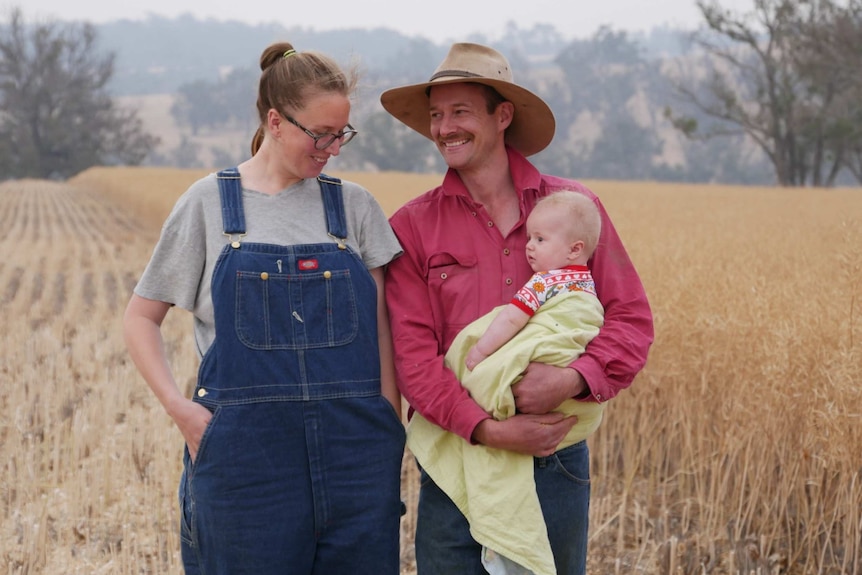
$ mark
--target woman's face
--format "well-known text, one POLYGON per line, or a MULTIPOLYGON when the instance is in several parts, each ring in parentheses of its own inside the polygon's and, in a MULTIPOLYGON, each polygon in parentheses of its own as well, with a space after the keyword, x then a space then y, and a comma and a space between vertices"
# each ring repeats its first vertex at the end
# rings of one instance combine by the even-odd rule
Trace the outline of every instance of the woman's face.
POLYGON ((350 100, 346 95, 330 92, 309 96, 305 107, 292 113, 288 110, 280 111, 279 133, 277 139, 281 144, 282 154, 287 170, 299 179, 315 178, 321 173, 331 156, 337 156, 340 152, 342 139, 336 138, 325 149, 316 149, 315 144, 329 139, 325 134, 340 134, 347 130, 350 110, 350 100), (316 141, 313 136, 324 136, 316 141))

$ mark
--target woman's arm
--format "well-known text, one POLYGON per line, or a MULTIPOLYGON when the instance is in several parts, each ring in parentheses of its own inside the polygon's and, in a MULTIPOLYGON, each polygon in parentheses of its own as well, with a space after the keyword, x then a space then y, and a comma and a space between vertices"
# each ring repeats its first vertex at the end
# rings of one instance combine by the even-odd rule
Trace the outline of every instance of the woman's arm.
POLYGON ((168 414, 179 428, 186 442, 192 459, 196 457, 201 437, 211 418, 211 413, 204 407, 183 396, 176 383, 166 355, 161 329, 161 325, 171 306, 170 304, 133 295, 125 311, 123 324, 125 341, 131 357, 139 371, 168 414))
POLYGON ((381 267, 369 270, 377 285, 377 312, 381 381, 381 393, 392 405, 399 417, 403 420, 401 396, 396 384, 392 339, 384 288, 384 268, 381 267))

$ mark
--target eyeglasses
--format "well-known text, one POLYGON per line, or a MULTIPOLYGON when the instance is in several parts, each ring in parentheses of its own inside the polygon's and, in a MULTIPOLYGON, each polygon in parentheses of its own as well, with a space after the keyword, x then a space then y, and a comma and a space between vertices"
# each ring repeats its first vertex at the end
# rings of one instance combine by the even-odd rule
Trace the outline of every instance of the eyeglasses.
POLYGON ((338 133, 332 133, 316 134, 303 126, 297 121, 289 115, 283 114, 284 118, 289 122, 301 129, 303 132, 314 140, 314 147, 318 150, 324 150, 333 144, 336 140, 340 140, 340 146, 345 146, 351 141, 358 132, 348 123, 343 130, 338 133))

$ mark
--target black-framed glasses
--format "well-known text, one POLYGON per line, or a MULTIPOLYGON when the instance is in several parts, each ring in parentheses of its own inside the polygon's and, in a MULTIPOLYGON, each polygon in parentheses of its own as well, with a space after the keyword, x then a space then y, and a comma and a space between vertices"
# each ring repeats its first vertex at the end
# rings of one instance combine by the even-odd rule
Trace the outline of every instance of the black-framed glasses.
POLYGON ((333 144, 336 140, 340 140, 340 146, 346 146, 353 138, 359 132, 348 123, 339 133, 332 133, 316 134, 305 127, 289 115, 283 114, 285 119, 302 130, 303 132, 314 140, 314 147, 318 150, 324 150, 333 144))

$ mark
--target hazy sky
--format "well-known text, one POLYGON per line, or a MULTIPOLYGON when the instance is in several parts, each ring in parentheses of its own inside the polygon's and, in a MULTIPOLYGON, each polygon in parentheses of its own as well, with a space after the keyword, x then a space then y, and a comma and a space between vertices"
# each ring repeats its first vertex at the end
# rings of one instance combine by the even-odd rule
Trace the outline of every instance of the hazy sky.
MULTIPOLYGON (((412 0, 147 0, 140 2, 121 0, 0 0, 4 20, 11 6, 20 6, 26 19, 88 20, 97 23, 121 19, 143 19, 152 14, 171 18, 186 13, 201 18, 244 21, 252 24, 272 22, 288 27, 298 25, 317 30, 380 26, 399 29, 408 35, 422 35, 436 42, 462 38, 472 32, 481 32, 493 38, 500 35, 508 21, 515 21, 520 29, 530 29, 534 23, 550 23, 568 39, 589 36, 601 25, 608 24, 617 30, 642 31, 664 24, 686 28, 695 28, 701 20, 694 0, 443 0, 419 2, 412 0)), ((755 0, 720 0, 723 6, 736 11, 749 11, 755 0)))

